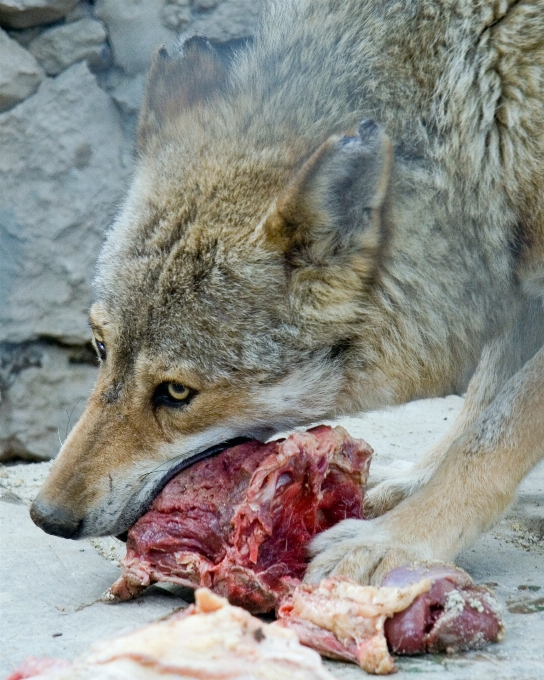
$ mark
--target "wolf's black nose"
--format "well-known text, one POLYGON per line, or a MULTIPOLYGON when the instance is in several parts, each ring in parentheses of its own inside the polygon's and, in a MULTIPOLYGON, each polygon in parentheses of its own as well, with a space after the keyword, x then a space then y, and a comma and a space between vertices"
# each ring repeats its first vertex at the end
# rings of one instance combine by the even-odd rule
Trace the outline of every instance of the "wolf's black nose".
POLYGON ((65 538, 74 539, 78 538, 81 532, 82 526, 82 521, 79 517, 75 517, 71 514, 58 506, 49 504, 37 498, 33 503, 30 509, 30 516, 34 523, 44 531, 49 534, 65 538))

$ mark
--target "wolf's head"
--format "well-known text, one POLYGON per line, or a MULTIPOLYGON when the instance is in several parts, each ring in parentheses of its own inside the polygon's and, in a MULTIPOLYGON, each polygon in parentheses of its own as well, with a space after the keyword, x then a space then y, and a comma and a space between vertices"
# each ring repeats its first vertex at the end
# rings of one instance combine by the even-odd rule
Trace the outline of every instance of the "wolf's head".
POLYGON ((379 351, 362 334, 378 255, 384 239, 391 158, 390 140, 379 126, 366 120, 352 130, 316 140, 315 132, 305 137, 287 129, 260 130, 257 112, 244 101, 252 96, 237 87, 210 46, 200 38, 188 40, 179 58, 173 60, 161 49, 152 66, 139 128, 139 158, 133 184, 119 217, 110 231, 100 257, 96 285, 97 300, 89 316, 101 365, 97 382, 82 417, 66 441, 31 511, 35 522, 49 532, 68 537, 114 534, 124 531, 139 517, 165 482, 178 469, 217 445, 241 436, 264 439, 279 431, 388 401, 384 393, 391 389, 379 371, 379 351))

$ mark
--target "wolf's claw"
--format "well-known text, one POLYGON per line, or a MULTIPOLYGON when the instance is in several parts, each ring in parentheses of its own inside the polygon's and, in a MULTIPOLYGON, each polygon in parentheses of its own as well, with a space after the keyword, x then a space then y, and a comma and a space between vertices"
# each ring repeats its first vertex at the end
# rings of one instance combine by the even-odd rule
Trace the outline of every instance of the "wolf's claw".
POLYGON ((432 550, 423 544, 407 544, 395 539, 388 526, 390 520, 387 515, 373 520, 346 520, 315 538, 310 546, 313 557, 305 576, 305 581, 314 582, 333 575, 344 575, 360 583, 378 585, 386 574, 395 567, 411 562, 435 559, 432 550))

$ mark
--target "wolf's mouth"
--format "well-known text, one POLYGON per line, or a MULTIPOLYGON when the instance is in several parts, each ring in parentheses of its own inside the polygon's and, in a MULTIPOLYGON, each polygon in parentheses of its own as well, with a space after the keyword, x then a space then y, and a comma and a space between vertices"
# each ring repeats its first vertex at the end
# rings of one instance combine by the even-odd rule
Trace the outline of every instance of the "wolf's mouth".
MULTIPOLYGON (((251 441, 250 437, 237 437, 212 446, 181 461, 174 465, 156 484, 146 502, 142 507, 139 516, 134 519, 133 524, 150 509, 152 502, 159 494, 170 480, 182 471, 201 461, 218 455, 229 448, 251 441)), ((128 529, 116 536, 119 540, 126 541, 128 534, 128 529)))
POLYGON ((159 494, 170 480, 180 472, 205 459, 213 457, 232 447, 251 441, 250 437, 237 437, 215 445, 208 448, 181 461, 172 467, 160 481, 157 485, 154 491, 153 499, 159 494))

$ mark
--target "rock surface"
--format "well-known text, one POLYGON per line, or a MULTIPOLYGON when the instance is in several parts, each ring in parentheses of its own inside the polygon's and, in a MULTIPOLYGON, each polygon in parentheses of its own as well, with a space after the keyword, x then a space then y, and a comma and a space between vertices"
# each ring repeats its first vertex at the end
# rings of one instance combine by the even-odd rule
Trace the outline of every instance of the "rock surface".
MULTIPOLYGON (((96 257, 104 232, 122 196, 129 168, 124 163, 126 144, 118 110, 82 62, 62 72, 56 79, 46 79, 34 95, 0 117, 0 250, 5 258, 0 273, 0 340, 3 344, 0 414, 0 460, 16 456, 41 459, 53 457, 67 433, 68 420, 73 425, 79 416, 95 379, 95 369, 77 358, 90 338, 87 316, 91 300, 91 285, 96 257), (54 339, 57 344, 39 342, 40 338, 54 339), (77 345, 64 348, 60 343, 77 345)), ((87 350, 85 361, 91 361, 87 350)))
POLYGON ((0 28, 0 112, 6 111, 35 92, 44 77, 43 70, 36 60, 33 55, 12 39, 0 28))
POLYGON ((17 457, 41 460, 48 459, 55 455, 69 431, 81 414, 96 377, 96 367, 92 365, 92 351, 84 347, 79 350, 42 342, 23 345, 0 346, 0 452, 0 461, 17 457))
POLYGON ((46 79, 35 95, 0 117, 0 197, 0 249, 7 257, 7 266, 2 267, 0 282, 0 340, 14 342, 34 340, 40 337, 54 338, 67 343, 85 343, 91 338, 86 315, 91 302, 91 286, 96 256, 106 228, 122 195, 128 170, 121 163, 123 139, 118 112, 108 96, 97 85, 95 79, 84 64, 76 64, 54 79, 46 79))
POLYGON ((95 8, 95 16, 103 22, 107 29, 115 63, 126 73, 132 75, 145 71, 148 67, 151 56, 158 47, 164 45, 170 49, 176 40, 176 33, 164 25, 162 16, 163 4, 162 0, 126 0, 122 3, 117 0, 97 0, 95 8))
POLYGON ((6 26, 12 28, 25 28, 43 24, 51 23, 61 18, 74 8, 79 0, 0 0, 0 25, 6 26))
POLYGON ((261 3, 254 0, 224 0, 212 12, 204 13, 197 17, 191 28, 192 32, 205 36, 212 41, 223 42, 231 40, 250 37, 255 30, 260 15, 261 3))
POLYGON ((114 101, 119 107, 122 113, 126 116, 132 117, 137 115, 141 106, 144 94, 146 75, 145 73, 140 73, 133 77, 128 76, 120 71, 113 71, 108 74, 107 86, 107 90, 114 101))
POLYGON ((99 555, 90 543, 70 541, 48 536, 31 524, 26 506, 6 496, 0 500, 1 511, 0 532, 3 542, 1 566, 3 585, 1 598, 3 614, 0 618, 0 634, 2 638, 2 660, 0 664, 0 677, 4 678, 14 665, 13 661, 27 655, 23 650, 32 649, 34 655, 51 655, 67 658, 84 649, 89 641, 109 636, 123 629, 136 627, 171 611, 183 603, 168 596, 167 592, 156 590, 134 604, 119 609, 101 602, 101 595, 118 572, 114 565, 99 555))
POLYGON ((103 67, 107 64, 107 57, 108 49, 106 43, 107 34, 102 23, 89 17, 42 31, 40 35, 29 44, 28 48, 44 68, 48 75, 56 75, 77 61, 86 60, 90 66, 103 67))

